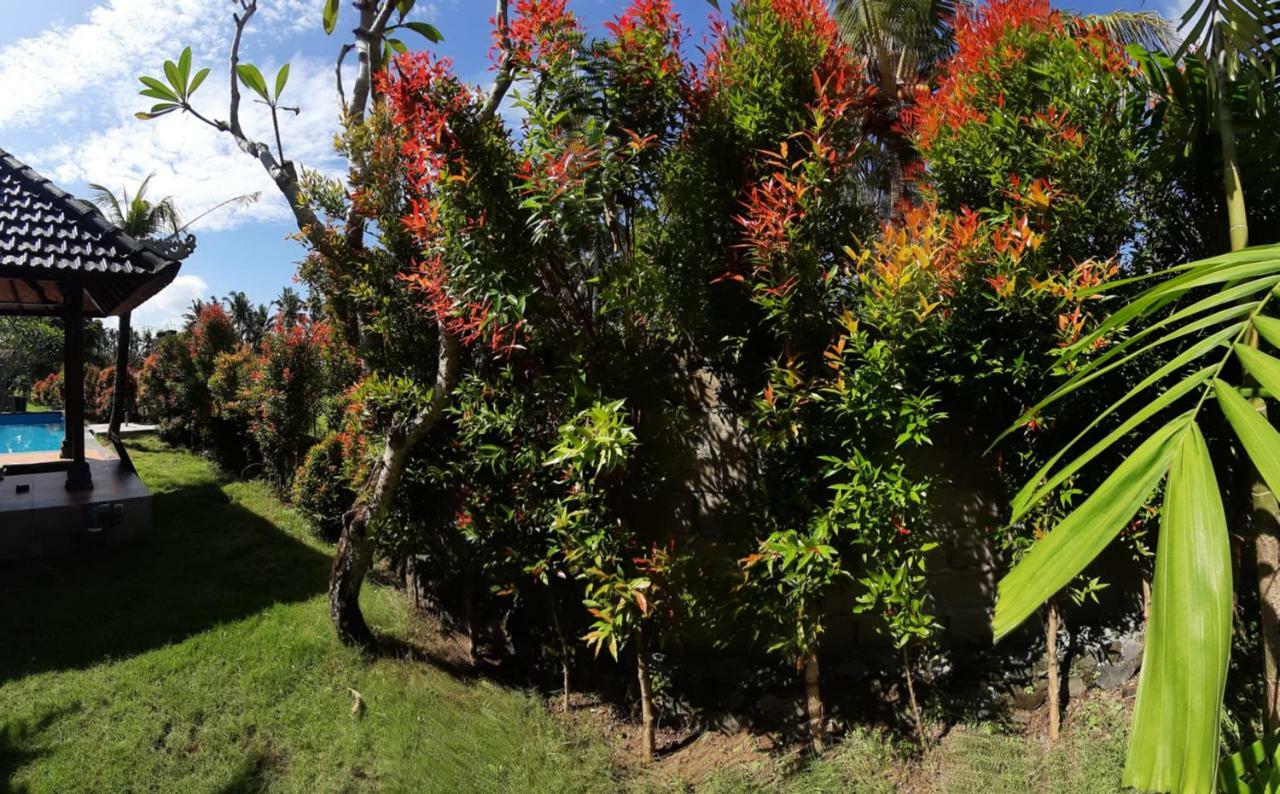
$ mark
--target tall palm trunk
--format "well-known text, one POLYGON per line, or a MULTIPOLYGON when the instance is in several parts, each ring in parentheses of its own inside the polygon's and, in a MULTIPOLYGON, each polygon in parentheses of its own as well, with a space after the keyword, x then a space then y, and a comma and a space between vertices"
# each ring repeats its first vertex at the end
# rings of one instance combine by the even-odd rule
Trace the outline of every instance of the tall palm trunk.
POLYGON ((109 418, 109 437, 117 436, 123 422, 129 394, 129 363, 131 347, 131 313, 127 312, 119 317, 113 398, 109 418))
MULTIPOLYGON (((1268 731, 1280 729, 1280 585, 1280 504, 1256 469, 1252 473, 1251 497, 1264 658, 1264 672, 1266 691, 1263 714, 1268 731)), ((1223 166, 1224 195, 1228 220, 1231 251, 1240 250, 1248 245, 1248 225, 1245 199, 1241 184, 1225 60, 1220 68, 1217 95, 1218 120, 1223 166)), ((1252 406, 1266 418, 1266 402, 1258 395, 1251 399, 1252 406)), ((1257 334, 1250 332, 1245 341, 1252 347, 1258 347, 1257 334)), ((1246 375, 1246 387, 1257 389, 1257 382, 1246 375)))

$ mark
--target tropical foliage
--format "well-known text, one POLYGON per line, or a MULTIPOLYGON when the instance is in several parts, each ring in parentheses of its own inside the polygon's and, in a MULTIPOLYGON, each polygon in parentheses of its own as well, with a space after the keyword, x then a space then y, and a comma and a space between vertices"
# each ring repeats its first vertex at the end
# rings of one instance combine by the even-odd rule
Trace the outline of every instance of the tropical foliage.
MULTIPOLYGON (((1161 505, 1149 628, 1126 782, 1159 791, 1211 788, 1232 623, 1228 516, 1217 487, 1247 457, 1268 484, 1280 486, 1276 431, 1248 403, 1280 390, 1280 362, 1251 340, 1280 344, 1280 323, 1264 310, 1280 279, 1276 250, 1247 249, 1161 272, 1152 266, 1171 251, 1207 249, 1215 235, 1190 206, 1233 212, 1234 198, 1209 199, 1188 150, 1210 127, 1200 114, 1220 55, 1178 53, 1144 17, 1078 18, 1041 0, 906 4, 741 0, 717 13, 701 55, 667 0, 635 0, 595 37, 563 0, 497 3, 493 84, 487 93, 459 78, 448 60, 408 49, 405 31, 436 42, 440 31, 408 18, 413 2, 358 3, 360 67, 349 95, 338 70, 344 125, 336 145, 351 167, 341 180, 289 161, 280 123, 289 67, 268 78, 237 55, 256 2, 237 0, 235 89, 226 122, 203 114, 193 98, 206 76, 186 50, 142 91, 160 102, 143 117, 191 112, 261 161, 290 204, 308 252, 299 273, 310 295, 283 294, 271 312, 240 293, 197 307, 183 332, 158 340, 138 375, 140 403, 170 438, 207 451, 232 470, 262 473, 338 543, 329 600, 340 639, 371 648, 376 641, 358 606, 361 581, 378 558, 460 618, 480 655, 485 610, 516 618, 536 646, 530 665, 556 667, 564 690, 614 678, 617 663, 642 719, 641 752, 653 754, 658 713, 694 660, 713 652, 804 686, 808 740, 820 749, 829 726, 823 660, 839 658, 851 625, 868 628, 890 655, 877 674, 904 685, 919 743, 930 742, 916 688, 946 641, 944 607, 930 597, 930 565, 960 541, 939 506, 956 475, 932 460, 958 451, 1012 497, 1000 531, 983 539, 1012 570, 1000 585, 994 632, 1002 639, 1050 600, 1046 647, 1055 670, 1059 593, 1095 600, 1108 584, 1086 569, 1121 534, 1141 559, 1147 544, 1133 522, 1161 505), (239 86, 260 98, 274 140, 254 141, 241 127, 239 86), (515 130, 496 111, 507 95, 523 111, 515 130), (1155 54, 1121 46, 1122 39, 1162 46, 1155 54), (1025 418, 982 454, 1011 416, 1025 418), (1121 461, 1109 477, 1090 464, 1121 461)), ((1227 110, 1259 122, 1241 137, 1242 150, 1263 139, 1274 87, 1235 37, 1227 110)), ((343 9, 327 2, 322 23, 332 33, 343 9)))

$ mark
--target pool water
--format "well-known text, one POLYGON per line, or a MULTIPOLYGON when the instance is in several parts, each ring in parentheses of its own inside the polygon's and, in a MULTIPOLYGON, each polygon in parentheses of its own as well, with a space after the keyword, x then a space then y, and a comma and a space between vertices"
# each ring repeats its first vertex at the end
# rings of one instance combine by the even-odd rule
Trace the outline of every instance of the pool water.
POLYGON ((65 433, 62 414, 57 412, 46 413, 0 414, 0 455, 6 454, 51 451, 60 451, 65 433))

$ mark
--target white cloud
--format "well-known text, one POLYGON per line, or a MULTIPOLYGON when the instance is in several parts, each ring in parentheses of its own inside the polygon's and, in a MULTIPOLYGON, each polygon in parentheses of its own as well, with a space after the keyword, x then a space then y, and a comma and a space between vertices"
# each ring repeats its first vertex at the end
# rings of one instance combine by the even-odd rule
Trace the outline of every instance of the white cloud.
POLYGON ((167 286, 137 309, 131 316, 134 329, 151 328, 156 330, 177 329, 181 327, 183 320, 183 315, 195 299, 206 299, 210 297, 210 287, 201 277, 191 274, 180 274, 167 286))
POLYGON ((1156 7, 1159 13, 1176 24, 1180 23, 1182 17, 1191 4, 1192 0, 1164 0, 1156 7))
POLYGON ((206 55, 222 29, 218 22, 226 17, 227 4, 213 0, 174 0, 162 4, 149 0, 113 0, 89 12, 86 21, 71 26, 51 28, 33 37, 20 40, 0 49, 0 129, 46 123, 50 112, 73 112, 78 114, 101 104, 93 98, 110 87, 134 81, 140 62, 154 58, 159 54, 175 57, 175 41, 188 41, 199 55, 206 55))
MULTIPOLYGON (((225 230, 253 221, 288 221, 292 216, 283 198, 258 161, 242 152, 228 134, 218 131, 191 116, 175 113, 147 123, 130 118, 98 132, 91 132, 68 144, 60 144, 24 155, 29 164, 59 184, 100 183, 113 190, 136 186, 146 175, 154 173, 149 196, 173 196, 183 216, 190 219, 231 197, 259 191, 262 199, 250 206, 227 206, 195 223, 193 231, 225 230)), ((328 173, 342 167, 332 150, 333 133, 337 126, 335 93, 330 67, 315 59, 294 56, 283 103, 300 108, 301 114, 283 113, 279 116, 286 157, 328 173)), ((248 136, 275 144, 269 113, 264 106, 244 99, 240 118, 248 136)), ((210 79, 197 95, 196 109, 205 108, 209 117, 226 118, 230 86, 210 79)), ((146 107, 144 98, 129 99, 131 109, 146 107)), ((274 75, 276 63, 263 63, 263 71, 274 75)))
MULTIPOLYGON (((132 116, 153 102, 137 94, 139 74, 161 75, 163 59, 176 57, 181 44, 193 45, 193 67, 213 69, 192 103, 208 118, 226 119, 230 85, 226 69, 232 6, 227 0, 108 0, 75 25, 57 24, 40 34, 0 48, 0 132, 36 132, 44 147, 15 151, 19 157, 64 187, 97 181, 114 190, 133 186, 154 171, 151 197, 173 196, 185 217, 192 217, 230 197, 261 190, 262 198, 255 206, 225 208, 196 224, 195 231, 222 230, 257 221, 288 221, 292 214, 259 163, 238 149, 231 137, 181 113, 147 123, 132 116)), ((331 146, 338 118, 331 62, 294 54, 283 104, 300 107, 301 115, 282 114, 281 125, 286 155, 298 163, 327 172, 342 170, 331 146)), ((246 35, 246 55, 260 56, 259 43, 269 44, 261 49, 279 52, 282 41, 303 29, 319 27, 318 9, 312 0, 261 0, 261 9, 246 35)), ((274 142, 267 109, 245 97, 240 112, 247 133, 256 139, 274 142)), ((256 62, 272 83, 279 61, 260 59, 256 62)))

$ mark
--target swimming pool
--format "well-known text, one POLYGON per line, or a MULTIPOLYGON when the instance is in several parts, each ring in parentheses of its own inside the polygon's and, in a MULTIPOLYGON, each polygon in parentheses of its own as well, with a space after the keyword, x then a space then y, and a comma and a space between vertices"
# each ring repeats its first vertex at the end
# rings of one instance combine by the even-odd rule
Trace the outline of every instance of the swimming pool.
POLYGON ((51 451, 60 451, 65 432, 63 414, 59 412, 40 413, 0 414, 0 455, 6 454, 51 451))

